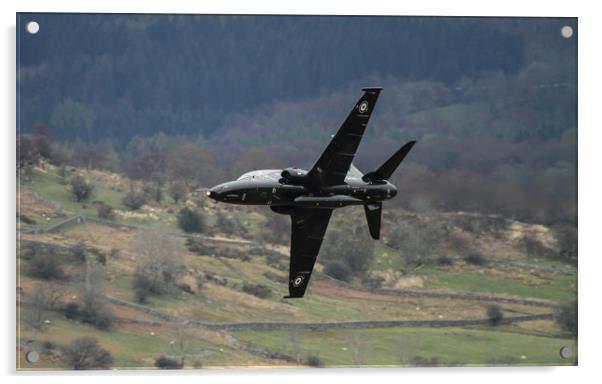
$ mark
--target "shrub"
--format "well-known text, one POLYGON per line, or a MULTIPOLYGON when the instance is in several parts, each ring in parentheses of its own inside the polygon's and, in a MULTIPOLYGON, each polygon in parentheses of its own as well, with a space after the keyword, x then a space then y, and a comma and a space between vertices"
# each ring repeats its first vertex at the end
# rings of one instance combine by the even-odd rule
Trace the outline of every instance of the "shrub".
POLYGON ((256 284, 244 283, 242 289, 244 292, 255 296, 261 298, 268 298, 272 295, 271 289, 267 286, 260 284, 256 284))
POLYGON ((159 203, 162 201, 163 197, 163 192, 160 186, 156 184, 147 184, 143 187, 143 191, 146 196, 147 200, 153 200, 159 203))
POLYGON ((84 263, 86 258, 86 247, 84 243, 82 242, 78 242, 78 243, 71 247, 71 252, 75 260, 81 263, 84 263))
POLYGON ((222 232, 229 234, 231 234, 235 233, 237 226, 234 220, 229 218, 224 214, 218 211, 216 215, 216 225, 218 229, 222 232))
POLYGON ((88 199, 92 195, 93 189, 92 185, 87 182, 82 176, 78 175, 72 178, 70 182, 71 189, 71 193, 72 193, 76 201, 80 202, 88 199))
POLYGON ((487 309, 487 317, 489 321, 490 325, 495 326, 499 325, 503 319, 503 315, 502 311, 500 307, 496 305, 489 305, 487 309))
POLYGON ((103 219, 112 220, 115 218, 115 214, 113 208, 109 205, 102 202, 100 202, 100 203, 96 205, 97 215, 98 217, 103 219))
POLYGON ((65 358, 68 365, 75 370, 100 369, 108 369, 113 363, 113 359, 110 353, 102 348, 98 343, 97 339, 90 337, 82 337, 75 339, 65 351, 65 358))
POLYGON ((187 191, 186 187, 184 183, 178 182, 174 182, 170 185, 169 189, 169 193, 172 198, 176 204, 181 200, 185 198, 187 193, 187 191))
POLYGON ((42 348, 47 351, 54 350, 57 348, 57 345, 53 342, 49 340, 46 340, 42 342, 42 348))
POLYGON ((101 303, 96 300, 88 303, 85 303, 84 307, 80 313, 82 321, 89 324, 93 325, 99 329, 106 330, 110 328, 112 324, 114 316, 110 309, 101 303))
POLYGON ((440 256, 436 261, 438 265, 443 266, 449 266, 453 265, 453 260, 451 257, 447 256, 440 256))
POLYGON ((148 276, 142 268, 137 268, 134 274, 133 284, 136 300, 140 303, 145 303, 148 296, 154 293, 159 293, 158 288, 148 276))
POLYGON ((101 252, 96 255, 96 261, 100 264, 104 266, 105 264, 106 266, 107 258, 107 257, 105 253, 101 252))
POLYGON ((74 320, 78 318, 79 314, 79 305, 76 303, 68 303, 65 308, 65 316, 67 319, 74 320))
POLYGON ((29 260, 28 269, 31 275, 37 278, 48 280, 61 278, 63 274, 57 255, 51 251, 44 253, 39 251, 35 251, 29 260))
POLYGON ((194 292, 189 284, 185 283, 182 283, 177 285, 178 289, 189 294, 194 294, 194 292))
POLYGON ((416 356, 411 359, 411 364, 415 366, 427 367, 432 366, 430 367, 439 365, 439 362, 438 357, 433 357, 429 358, 420 356, 416 356))
POLYGON ((315 355, 309 355, 306 359, 306 363, 308 366, 315 367, 319 367, 323 365, 323 364, 319 357, 315 355))
POLYGON ((197 276, 196 279, 196 284, 197 292, 198 292, 202 291, 205 286, 205 278, 204 280, 203 276, 197 276))
POLYGON ((382 276, 373 276, 369 275, 362 278, 362 285, 363 285, 370 288, 376 289, 381 288, 385 280, 382 276))
POLYGON ((326 264, 324 271, 326 274, 336 279, 344 281, 349 281, 351 277, 351 271, 349 267, 344 263, 340 261, 335 260, 330 262, 326 264))
POLYGON ((561 306, 556 316, 556 322, 560 325, 562 329, 570 333, 573 337, 577 337, 578 331, 578 305, 576 300, 569 303, 567 303, 561 306))
POLYGON ((199 233, 203 232, 204 228, 204 219, 201 214, 190 209, 186 207, 181 209, 177 216, 179 226, 183 230, 188 233, 199 233))
POLYGON ((180 369, 182 368, 182 364, 175 359, 164 356, 161 356, 155 359, 155 367, 159 368, 160 369, 180 369))
POLYGON ((29 225, 33 225, 37 224, 36 220, 33 219, 29 217, 24 214, 19 214, 17 211, 17 218, 24 223, 29 225))
POLYGON ((464 256, 464 261, 471 264, 479 266, 482 266, 486 264, 486 260, 485 257, 478 253, 473 253, 469 255, 465 257, 464 256))
POLYGON ((146 202, 146 196, 143 192, 133 191, 129 191, 122 199, 123 204, 132 210, 137 210, 143 206, 146 202))

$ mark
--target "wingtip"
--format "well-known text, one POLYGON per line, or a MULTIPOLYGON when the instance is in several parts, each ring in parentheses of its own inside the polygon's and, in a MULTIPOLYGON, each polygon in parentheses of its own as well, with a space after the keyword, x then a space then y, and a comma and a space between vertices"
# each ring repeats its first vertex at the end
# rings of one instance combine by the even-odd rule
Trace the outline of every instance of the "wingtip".
POLYGON ((362 87, 362 91, 377 91, 379 92, 384 88, 380 87, 364 87, 363 89, 362 87))

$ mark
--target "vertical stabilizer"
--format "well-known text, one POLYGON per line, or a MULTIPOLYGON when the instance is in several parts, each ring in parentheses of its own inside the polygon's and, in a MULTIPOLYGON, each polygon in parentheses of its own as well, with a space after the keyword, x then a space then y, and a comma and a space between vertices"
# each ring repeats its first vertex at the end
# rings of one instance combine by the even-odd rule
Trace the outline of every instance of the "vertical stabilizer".
POLYGON ((381 201, 376 203, 365 204, 364 207, 365 212, 370 233, 372 237, 377 240, 380 238, 381 215, 382 213, 382 205, 381 201))

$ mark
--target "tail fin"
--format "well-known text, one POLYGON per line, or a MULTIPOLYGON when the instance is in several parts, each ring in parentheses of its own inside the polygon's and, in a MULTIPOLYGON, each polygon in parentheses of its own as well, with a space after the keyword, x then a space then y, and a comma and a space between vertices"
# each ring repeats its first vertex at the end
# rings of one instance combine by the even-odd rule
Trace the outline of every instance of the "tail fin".
POLYGON ((403 146, 380 167, 376 171, 370 172, 364 175, 363 178, 364 181, 375 180, 388 180, 412 148, 417 141, 410 141, 403 146))
POLYGON ((365 212, 370 233, 372 237, 377 241, 380 237, 381 216, 382 210, 382 202, 373 203, 365 204, 364 207, 365 212))

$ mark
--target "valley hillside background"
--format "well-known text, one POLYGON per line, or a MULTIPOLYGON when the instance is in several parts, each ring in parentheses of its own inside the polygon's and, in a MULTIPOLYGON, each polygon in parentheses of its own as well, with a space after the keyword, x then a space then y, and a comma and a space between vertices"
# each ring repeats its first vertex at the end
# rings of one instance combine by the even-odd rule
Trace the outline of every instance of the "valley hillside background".
POLYGON ((164 369, 218 367, 301 367, 500 365, 573 365, 577 363, 577 19, 400 17, 18 14, 17 75, 17 369, 164 369), (384 87, 353 164, 365 173, 375 169, 408 140, 418 143, 390 180, 399 188, 398 196, 384 204, 381 241, 371 241, 361 208, 345 208, 334 212, 307 294, 302 300, 286 300, 291 220, 264 207, 233 206, 209 201, 205 189, 254 169, 311 167, 366 86, 384 87), (38 34, 25 33, 24 24, 33 19, 41 25, 38 34), (26 358, 32 350, 40 354, 37 363, 26 358), (560 34, 564 26, 573 28, 570 38, 560 34), (561 357, 560 348, 571 347, 570 357, 561 357))

